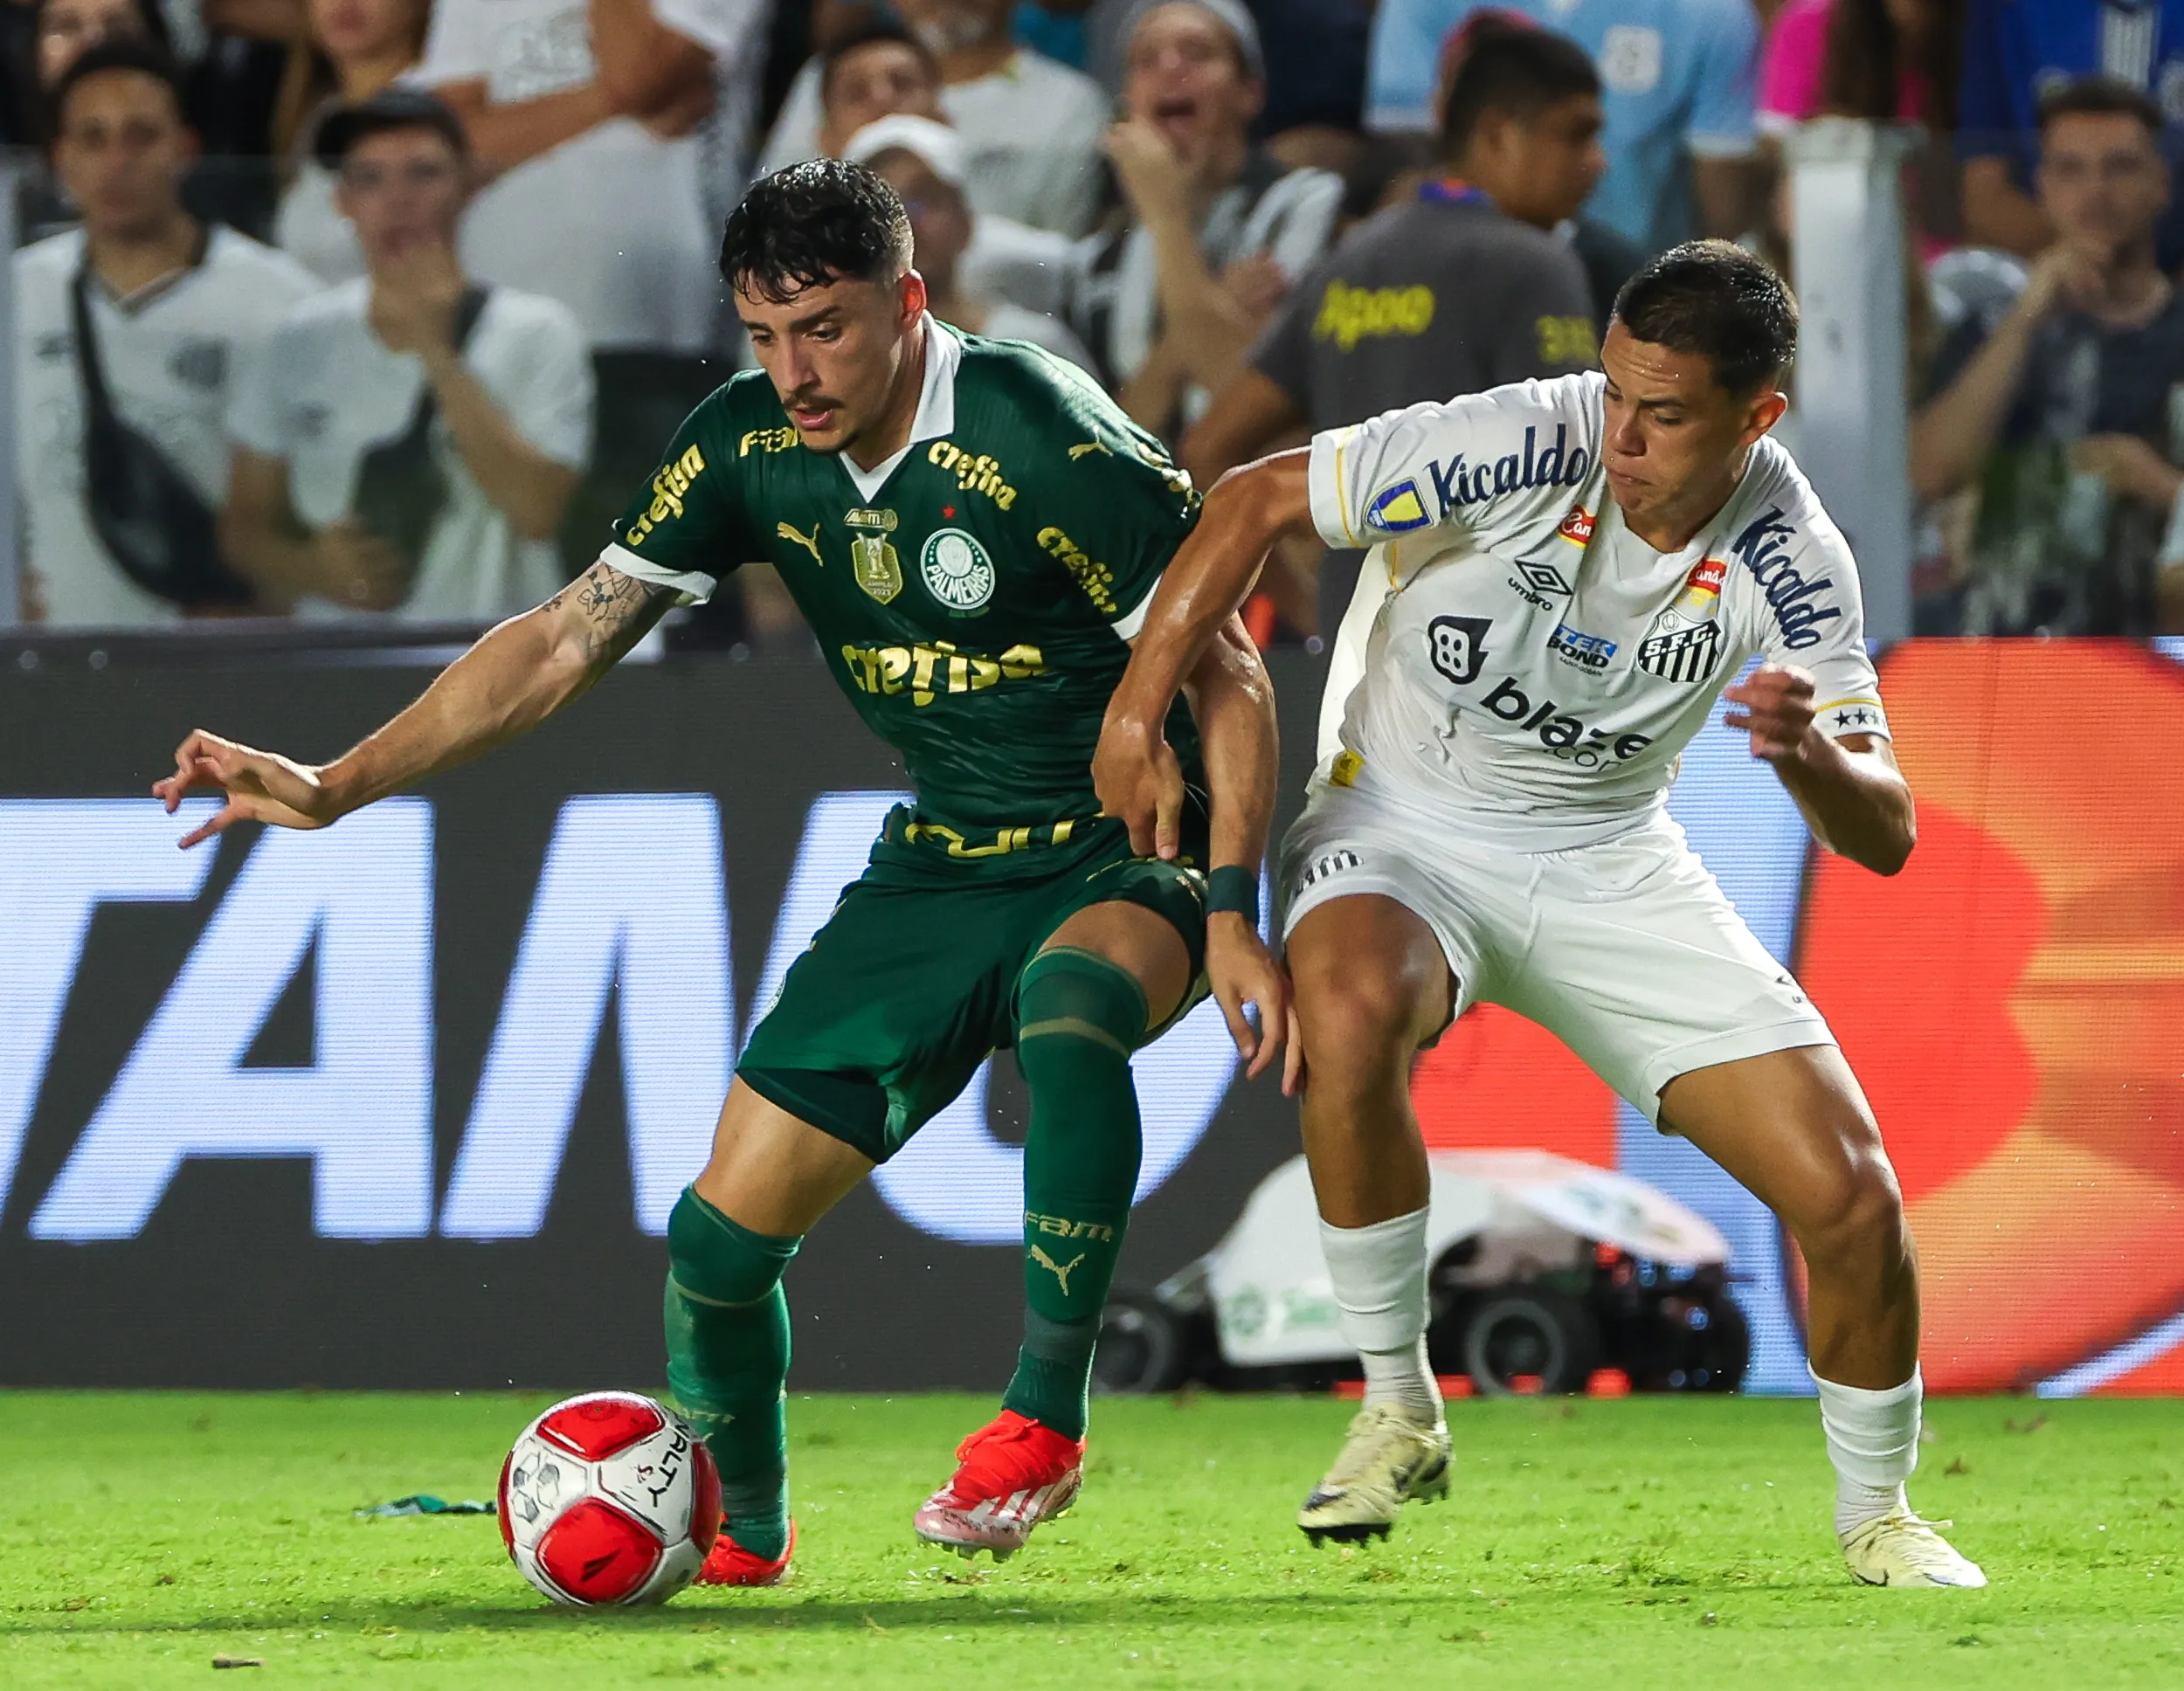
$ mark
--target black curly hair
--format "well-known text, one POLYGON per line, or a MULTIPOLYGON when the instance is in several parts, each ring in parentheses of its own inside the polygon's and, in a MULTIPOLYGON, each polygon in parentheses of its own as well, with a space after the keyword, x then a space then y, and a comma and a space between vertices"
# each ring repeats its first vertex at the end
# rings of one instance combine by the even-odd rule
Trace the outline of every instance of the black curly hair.
POLYGON ((784 169, 754 183, 726 221, 719 257, 719 272, 733 288, 778 305, 806 289, 845 280, 891 280, 910 266, 913 239, 907 212, 896 194, 881 177, 860 164, 818 158, 784 169))
POLYGON ((1725 240, 1704 240, 1682 243, 1648 262, 1626 282, 1616 296, 1611 315, 1636 340, 1709 358, 1717 384, 1732 395, 1743 397, 1782 377, 1794 356, 1799 327, 1798 309, 1787 285, 1767 263, 1725 240))

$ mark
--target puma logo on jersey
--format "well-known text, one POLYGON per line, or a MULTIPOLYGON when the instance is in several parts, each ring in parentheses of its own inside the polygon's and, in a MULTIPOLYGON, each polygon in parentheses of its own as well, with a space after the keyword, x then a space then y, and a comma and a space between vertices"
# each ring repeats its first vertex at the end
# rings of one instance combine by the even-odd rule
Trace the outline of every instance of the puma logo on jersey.
POLYGON ((1085 1260, 1087 1253, 1080 1252, 1068 1265, 1058 1264, 1039 1246, 1035 1244, 1029 1246, 1029 1253, 1034 1261, 1054 1274, 1062 1295, 1068 1296, 1068 1275, 1085 1260))
POLYGON ((1562 712, 1552 699, 1536 706, 1512 677, 1503 676, 1482 701, 1483 707, 1503 721, 1537 733, 1543 746, 1560 757, 1587 770, 1604 766, 1610 759, 1619 763, 1635 756, 1652 742, 1652 735, 1631 733, 1611 737, 1606 731, 1590 728, 1583 720, 1562 712))
POLYGON ((809 552, 816 563, 823 567, 824 561, 818 542, 816 527, 810 536, 805 535, 784 520, 777 524, 777 537, 791 541, 802 547, 809 552))
POLYGON ((1104 443, 1095 440, 1073 445, 1068 450, 1068 457, 1073 462, 1094 452, 1112 456, 1110 450, 1104 443))

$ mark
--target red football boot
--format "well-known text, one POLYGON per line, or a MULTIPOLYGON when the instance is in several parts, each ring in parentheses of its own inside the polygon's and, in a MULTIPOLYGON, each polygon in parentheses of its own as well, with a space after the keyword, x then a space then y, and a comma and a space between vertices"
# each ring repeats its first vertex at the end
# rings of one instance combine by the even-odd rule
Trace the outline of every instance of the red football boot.
POLYGON ((787 1577, 798 1539, 794 1522, 791 1518, 784 1550, 777 1559, 761 1558, 736 1543, 728 1525, 724 1524, 694 1583, 700 1585, 762 1587, 778 1585, 787 1577))
POLYGON ((1004 1410, 995 1421, 964 1439, 956 1452, 960 1465, 951 1480, 928 1500, 914 1516, 914 1529, 921 1540, 971 1558, 981 1550, 991 1551, 999 1563, 1023 1547, 1036 1525, 1065 1513, 1081 1489, 1085 1440, 1069 1439, 1013 1411, 1004 1410))

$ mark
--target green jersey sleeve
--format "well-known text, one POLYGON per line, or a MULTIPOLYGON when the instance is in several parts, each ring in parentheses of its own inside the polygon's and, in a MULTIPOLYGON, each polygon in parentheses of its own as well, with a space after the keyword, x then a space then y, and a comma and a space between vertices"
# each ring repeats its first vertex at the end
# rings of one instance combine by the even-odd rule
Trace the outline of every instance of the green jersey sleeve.
POLYGON ((1064 566, 1096 612, 1124 639, 1133 639, 1142 626, 1161 575, 1196 521, 1201 497, 1156 437, 1134 424, 1108 396, 1071 369, 1065 390, 1066 425, 1047 436, 1052 442, 1040 471, 1036 544, 1064 566))
POLYGON ((603 561, 632 578, 677 590, 684 603, 704 602, 740 563, 766 556, 751 537, 737 467, 729 388, 710 395, 681 424, 651 481, 638 493, 612 527, 613 540, 602 555, 603 561))

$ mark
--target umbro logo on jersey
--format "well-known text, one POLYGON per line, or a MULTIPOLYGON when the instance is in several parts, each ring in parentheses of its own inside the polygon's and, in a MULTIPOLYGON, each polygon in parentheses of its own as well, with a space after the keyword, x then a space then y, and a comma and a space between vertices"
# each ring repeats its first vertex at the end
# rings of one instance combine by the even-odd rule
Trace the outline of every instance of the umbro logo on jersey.
POLYGON ((1687 683, 1704 680, 1712 673, 1720 657, 1721 638, 1718 624, 1711 619, 1696 625, 1683 625, 1670 618, 1663 618, 1664 632, 1650 634, 1638 647, 1637 662, 1640 670, 1668 681, 1687 683))
POLYGON ((1507 586, 1522 599, 1542 610, 1560 611, 1546 595, 1571 596, 1573 590, 1560 572, 1550 565, 1536 561, 1520 561, 1514 565, 1515 573, 1507 578, 1507 586))
POLYGON ((1369 503, 1365 513, 1367 525, 1391 533, 1401 533, 1428 526, 1434 520, 1427 511, 1414 480, 1406 479, 1379 492, 1369 503))
POLYGON ((1434 618, 1427 627, 1430 659, 1435 670, 1455 686, 1465 686, 1476 680, 1488 652, 1483 641, 1492 625, 1489 618, 1443 616, 1434 618))
POLYGON ((1439 517, 1445 519, 1452 509, 1480 503, 1491 497, 1536 487, 1581 485, 1593 465, 1586 447, 1567 447, 1567 424, 1558 424, 1554 443, 1542 452, 1537 449, 1538 427, 1526 426, 1522 455, 1512 452, 1489 462, 1469 465, 1462 452, 1444 464, 1435 461, 1427 465, 1439 507, 1439 517))
POLYGON ((1548 641, 1549 649, 1565 661, 1595 671, 1606 669, 1618 648, 1617 643, 1600 637, 1584 633, 1561 623, 1555 628, 1548 641))
POLYGON ((1796 650, 1817 645, 1822 637, 1819 625, 1843 615, 1839 607, 1815 608, 1812 597, 1835 586, 1831 576, 1807 583, 1788 560, 1789 543, 1796 535, 1795 528, 1783 520, 1782 508, 1776 505, 1753 521, 1734 541, 1730 551, 1764 590, 1770 607, 1774 611, 1787 645, 1796 650))
POLYGON ((1302 875, 1303 885, 1309 888, 1334 873, 1359 867, 1361 860, 1356 851, 1344 848, 1334 851, 1322 856, 1305 867, 1302 875))

